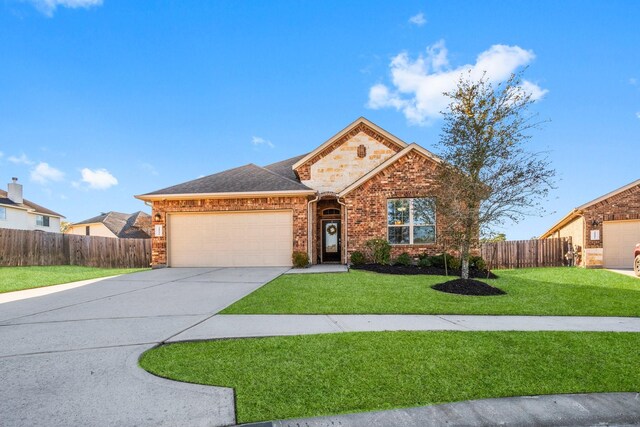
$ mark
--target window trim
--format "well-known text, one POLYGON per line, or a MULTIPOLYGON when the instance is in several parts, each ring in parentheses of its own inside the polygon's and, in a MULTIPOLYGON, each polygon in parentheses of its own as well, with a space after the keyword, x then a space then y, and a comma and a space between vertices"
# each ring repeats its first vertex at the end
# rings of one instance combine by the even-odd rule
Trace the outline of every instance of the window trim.
POLYGON ((0 220, 6 221, 7 219, 7 208, 3 206, 0 206, 0 220))
POLYGON ((387 221, 387 241, 393 246, 406 246, 431 245, 437 243, 437 213, 435 209, 433 211, 433 215, 434 223, 432 224, 423 223, 417 224, 414 223, 414 199, 431 199, 435 203, 435 198, 426 196, 427 197, 404 197, 388 198, 386 201, 387 221), (388 223, 389 207, 389 202, 397 201, 400 200, 409 200, 409 220, 407 224, 400 224, 396 225, 388 223), (433 242, 426 242, 414 243, 414 227, 433 227, 434 231, 434 238, 433 242), (400 228, 403 227, 409 227, 409 243, 391 243, 389 236, 389 232, 390 228, 400 228))
POLYGON ((50 227, 50 216, 46 215, 37 214, 36 217, 36 226, 43 227, 50 227), (39 219, 40 221, 42 223, 39 223, 39 219))

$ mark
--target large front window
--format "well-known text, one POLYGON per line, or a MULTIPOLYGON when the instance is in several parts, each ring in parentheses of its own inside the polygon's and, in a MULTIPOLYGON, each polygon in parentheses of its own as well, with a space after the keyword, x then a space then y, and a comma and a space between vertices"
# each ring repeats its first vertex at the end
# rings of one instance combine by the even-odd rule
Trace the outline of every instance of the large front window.
POLYGON ((402 199, 389 199, 387 203, 388 221, 388 239, 391 244, 419 244, 434 243, 436 239, 435 230, 435 202, 433 198, 406 198, 402 199))
POLYGON ((6 220, 6 208, 4 207, 0 207, 0 220, 6 220))

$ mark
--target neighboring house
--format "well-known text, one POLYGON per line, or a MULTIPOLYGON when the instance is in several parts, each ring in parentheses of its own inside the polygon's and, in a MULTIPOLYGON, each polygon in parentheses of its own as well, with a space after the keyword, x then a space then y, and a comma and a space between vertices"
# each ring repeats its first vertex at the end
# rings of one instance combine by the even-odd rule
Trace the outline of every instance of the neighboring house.
POLYGON ((636 244, 640 242, 640 179, 633 182, 574 209, 541 236, 539 238, 571 237, 573 245, 578 247, 581 266, 595 268, 601 267, 610 268, 633 268, 633 250, 636 244))
POLYGON ((8 191, 0 190, 0 228, 27 230, 38 230, 50 232, 60 233, 60 226, 62 215, 23 198, 23 186, 18 183, 18 179, 14 177, 8 185, 8 191))
POLYGON ((394 257, 405 251, 412 255, 423 253, 435 254, 443 250, 438 240, 439 223, 432 203, 440 159, 419 145, 406 143, 364 118, 360 118, 309 153, 262 167, 250 164, 142 195, 136 198, 152 203, 154 231, 152 259, 152 266, 268 266, 291 265, 292 251, 307 251, 312 263, 348 263, 352 252, 365 250, 365 241, 375 238, 389 239, 394 257))
POLYGON ((66 234, 109 237, 116 238, 151 238, 151 216, 141 211, 131 214, 121 213, 112 211, 83 221, 71 224, 64 233, 66 234))

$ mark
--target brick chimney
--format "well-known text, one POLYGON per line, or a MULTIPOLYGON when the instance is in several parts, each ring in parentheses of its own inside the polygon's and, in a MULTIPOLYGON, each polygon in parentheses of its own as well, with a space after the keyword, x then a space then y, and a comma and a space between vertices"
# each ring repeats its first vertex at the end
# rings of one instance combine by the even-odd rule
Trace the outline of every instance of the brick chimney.
POLYGON ((8 184, 8 198, 15 203, 19 204, 23 204, 23 186, 17 182, 19 178, 13 177, 12 182, 8 184))

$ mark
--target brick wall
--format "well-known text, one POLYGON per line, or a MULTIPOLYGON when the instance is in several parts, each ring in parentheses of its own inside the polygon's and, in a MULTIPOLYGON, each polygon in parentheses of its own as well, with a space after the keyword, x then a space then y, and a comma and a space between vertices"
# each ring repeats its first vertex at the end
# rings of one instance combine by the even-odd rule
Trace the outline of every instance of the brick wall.
POLYGON ((308 199, 304 197, 265 197, 261 198, 219 199, 175 200, 153 201, 153 225, 162 225, 165 229, 161 237, 153 235, 152 244, 152 266, 157 267, 166 266, 167 260, 166 229, 167 213, 176 212, 209 212, 232 211, 244 211, 292 209, 293 213, 293 247, 295 251, 307 251, 307 205, 308 199), (162 218, 156 222, 155 217, 158 212, 162 218))
MULTIPOLYGON (((363 251, 365 242, 370 239, 377 238, 387 239, 387 199, 394 198, 419 197, 434 196, 437 183, 437 167, 436 163, 415 152, 411 152, 406 155, 350 193, 344 198, 348 209, 347 227, 348 239, 348 255, 355 251, 363 251)), ((408 252, 412 257, 426 252, 432 255, 443 251, 443 247, 438 242, 439 231, 442 225, 442 219, 437 216, 436 233, 436 243, 432 244, 408 245, 392 245, 392 256, 396 256, 403 252, 408 252)))

